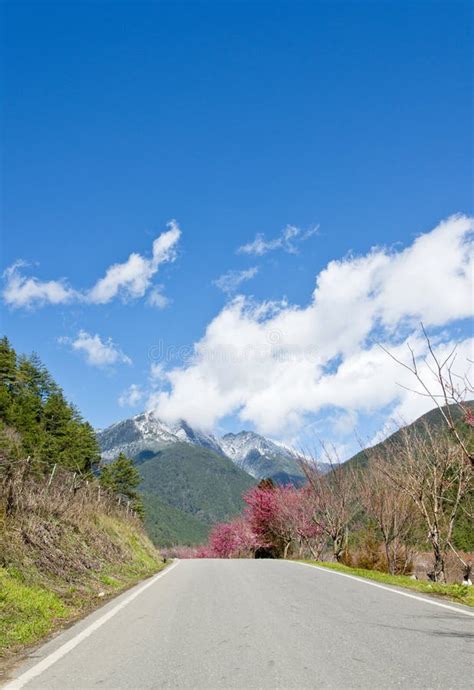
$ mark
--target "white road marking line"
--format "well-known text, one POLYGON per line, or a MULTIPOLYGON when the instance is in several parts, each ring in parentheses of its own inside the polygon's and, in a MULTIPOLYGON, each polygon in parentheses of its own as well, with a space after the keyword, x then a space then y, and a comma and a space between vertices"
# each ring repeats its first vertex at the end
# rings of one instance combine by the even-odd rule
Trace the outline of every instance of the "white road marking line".
POLYGON ((3 690, 19 690, 25 686, 29 681, 38 676, 47 669, 71 651, 78 645, 113 617, 144 591, 156 583, 157 580, 163 577, 173 570, 180 563, 177 561, 163 571, 159 573, 146 583, 123 600, 117 605, 105 614, 92 623, 85 629, 70 640, 12 681, 4 686, 3 690))
POLYGON ((438 601, 398 590, 367 579, 338 571, 332 569, 300 562, 287 560, 287 563, 304 566, 355 580, 361 583, 382 589, 390 592, 396 594, 417 600, 430 605, 436 606, 469 616, 474 618, 474 612, 468 611, 457 607, 442 603, 438 601))

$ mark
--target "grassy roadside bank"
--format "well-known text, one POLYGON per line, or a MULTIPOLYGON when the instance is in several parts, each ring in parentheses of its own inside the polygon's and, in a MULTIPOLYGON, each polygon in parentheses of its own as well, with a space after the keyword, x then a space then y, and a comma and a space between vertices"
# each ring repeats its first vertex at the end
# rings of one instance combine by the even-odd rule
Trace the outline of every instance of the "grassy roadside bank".
POLYGON ((139 522, 125 519, 119 515, 96 514, 81 524, 68 524, 52 521, 34 534, 29 534, 29 543, 26 547, 20 533, 10 541, 8 564, 0 566, 0 672, 22 651, 92 610, 114 595, 161 570, 164 566, 163 560, 143 531, 139 522))
POLYGON ((431 583, 419 580, 412 580, 409 576, 393 575, 377 571, 349 567, 338 563, 305 560, 300 562, 311 565, 318 566, 382 583, 388 585, 392 585, 412 590, 420 593, 433 595, 444 598, 451 601, 474 607, 474 587, 460 584, 453 584, 431 583))

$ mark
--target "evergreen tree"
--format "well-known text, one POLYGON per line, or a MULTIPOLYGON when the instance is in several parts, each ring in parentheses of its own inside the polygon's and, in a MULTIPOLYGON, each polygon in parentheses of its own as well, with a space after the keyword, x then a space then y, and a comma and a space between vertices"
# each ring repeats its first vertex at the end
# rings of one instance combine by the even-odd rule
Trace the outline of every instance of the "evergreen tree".
POLYGON ((28 357, 22 355, 18 358, 17 373, 17 381, 19 386, 28 390, 43 402, 53 393, 58 391, 58 387, 36 353, 28 357))
POLYGON ((139 515, 143 516, 143 505, 140 497, 136 490, 141 482, 141 478, 139 473, 132 460, 128 458, 121 452, 116 460, 109 464, 102 467, 100 475, 100 481, 102 485, 109 490, 119 495, 126 496, 131 502, 132 507, 139 515))
POLYGON ((9 421, 10 416, 13 390, 16 382, 16 354, 6 337, 0 338, 0 419, 9 421))
MULTIPOLYGON (((29 356, 17 356, 6 337, 0 339, 0 421, 2 436, 7 440, 13 431, 18 436, 15 453, 21 456, 30 456, 33 466, 48 472, 48 467, 56 463, 82 474, 90 473, 97 467, 100 457, 99 447, 92 427, 84 421, 78 411, 68 403, 62 392, 36 354, 29 356)), ((8 445, 5 440, 4 447, 8 445)))
POLYGON ((5 386, 8 390, 12 389, 16 381, 16 354, 7 337, 0 338, 0 385, 5 386))

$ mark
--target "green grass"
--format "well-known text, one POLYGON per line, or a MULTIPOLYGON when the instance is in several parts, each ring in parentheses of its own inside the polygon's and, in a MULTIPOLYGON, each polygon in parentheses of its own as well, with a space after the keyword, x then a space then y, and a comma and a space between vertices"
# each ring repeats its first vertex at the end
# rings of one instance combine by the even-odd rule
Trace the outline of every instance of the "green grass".
POLYGON ((474 606, 474 587, 460 584, 453 584, 431 583, 419 580, 412 580, 409 576, 393 575, 376 571, 350 567, 337 563, 326 562, 308 561, 301 561, 311 565, 315 565, 383 583, 389 585, 394 585, 427 594, 443 597, 455 602, 470 606, 474 606))
POLYGON ((0 649, 6 649, 34 642, 48 634, 56 624, 68 617, 70 610, 64 603, 58 595, 39 586, 27 585, 16 572, 0 568, 0 649))
POLYGON ((49 521, 49 535, 56 535, 54 545, 45 540, 26 547, 23 542, 10 535, 7 566, 0 567, 0 659, 9 664, 14 655, 29 645, 37 643, 54 631, 92 610, 112 596, 161 570, 164 564, 159 554, 139 526, 129 521, 104 514, 96 514, 93 518, 86 516, 79 525, 63 523, 60 531, 54 531, 53 519, 49 521))

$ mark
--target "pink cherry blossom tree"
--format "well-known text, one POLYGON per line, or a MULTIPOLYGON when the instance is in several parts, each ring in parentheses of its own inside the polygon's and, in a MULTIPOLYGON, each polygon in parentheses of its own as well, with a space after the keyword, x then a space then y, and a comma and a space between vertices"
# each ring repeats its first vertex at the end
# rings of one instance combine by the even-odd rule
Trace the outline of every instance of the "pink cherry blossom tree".
POLYGON ((252 557, 257 545, 257 540, 253 532, 249 523, 245 517, 240 517, 228 523, 221 523, 215 526, 211 532, 208 546, 209 552, 213 557, 222 558, 235 558, 252 557))

